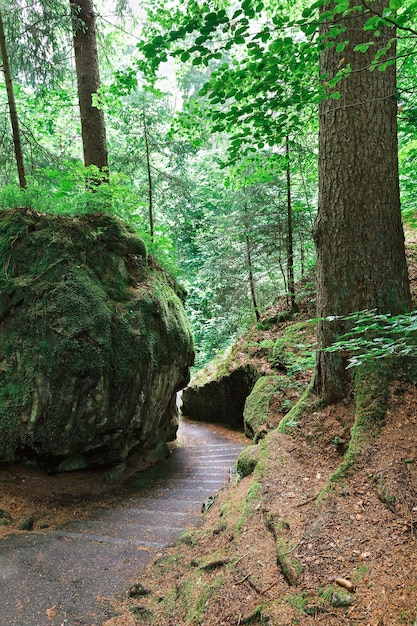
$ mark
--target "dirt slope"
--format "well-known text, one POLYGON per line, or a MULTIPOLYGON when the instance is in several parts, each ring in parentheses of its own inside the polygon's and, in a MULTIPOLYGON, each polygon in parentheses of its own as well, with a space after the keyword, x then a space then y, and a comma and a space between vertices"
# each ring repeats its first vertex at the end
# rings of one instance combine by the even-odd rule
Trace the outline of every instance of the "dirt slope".
MULTIPOLYGON (((126 603, 123 620, 137 603, 144 608, 140 623, 167 626, 187 624, 210 626, 236 626, 243 624, 352 626, 364 624, 374 626, 414 625, 417 615, 417 568, 415 535, 417 527, 417 463, 415 443, 417 439, 416 389, 407 385, 394 389, 389 415, 380 436, 362 457, 356 471, 339 482, 324 499, 318 501, 317 496, 342 458, 340 440, 353 418, 353 407, 345 405, 319 411, 310 410, 289 436, 273 432, 267 437, 260 465, 255 472, 221 494, 207 516, 205 528, 186 538, 185 542, 170 549, 167 555, 149 568, 143 581, 153 593, 144 600, 126 603), (345 580, 350 590, 338 584, 337 579, 345 580)), ((106 626, 128 623, 112 620, 106 626)))

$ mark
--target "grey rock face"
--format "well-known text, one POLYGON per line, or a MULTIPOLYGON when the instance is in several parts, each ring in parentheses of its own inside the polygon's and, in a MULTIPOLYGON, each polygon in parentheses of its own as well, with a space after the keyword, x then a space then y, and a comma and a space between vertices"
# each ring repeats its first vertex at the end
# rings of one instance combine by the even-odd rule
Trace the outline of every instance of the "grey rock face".
POLYGON ((189 418, 202 421, 227 424, 236 427, 241 427, 243 423, 243 412, 246 400, 260 374, 250 365, 246 365, 207 383, 200 386, 190 386, 185 389, 182 395, 182 413, 189 418))

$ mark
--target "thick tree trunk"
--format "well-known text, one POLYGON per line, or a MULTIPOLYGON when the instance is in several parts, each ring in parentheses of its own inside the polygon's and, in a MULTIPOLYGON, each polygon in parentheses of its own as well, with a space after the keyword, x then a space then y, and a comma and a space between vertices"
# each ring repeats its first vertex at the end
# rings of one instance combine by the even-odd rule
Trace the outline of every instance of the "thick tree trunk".
MULTIPOLYGON (((321 55, 321 74, 331 79, 341 67, 351 66, 353 72, 336 86, 342 98, 324 100, 320 107, 319 167, 319 211, 314 230, 317 258, 318 316, 345 315, 351 312, 374 308, 382 312, 400 313, 410 308, 410 293, 404 247, 404 237, 400 212, 397 135, 396 73, 394 64, 382 72, 368 70, 377 48, 396 34, 392 29, 384 29, 366 53, 353 52, 354 46, 373 39, 373 33, 363 31, 363 24, 370 14, 365 10, 340 19, 337 23, 348 28, 337 41, 349 40, 349 45, 340 53, 335 46, 324 49, 321 55)), ((334 402, 346 395, 349 387, 344 358, 339 354, 318 351, 315 387, 326 403, 334 402)), ((321 321, 318 326, 318 339, 320 349, 329 346, 339 334, 346 331, 346 322, 321 321)), ((381 12, 387 4, 386 0, 374 0, 371 11, 381 12)), ((331 24, 325 23, 323 29, 329 28, 331 24)), ((391 48, 390 56, 396 52, 391 48)))
POLYGON ((0 9, 0 46, 8 101, 13 138, 15 156, 18 173, 20 188, 24 190, 27 186, 22 145, 17 112, 13 85, 8 53, 2 14, 0 9))
POLYGON ((85 166, 95 165, 104 173, 108 172, 108 161, 104 115, 102 110, 93 105, 92 98, 94 94, 98 93, 100 86, 100 79, 95 24, 95 13, 92 0, 78 0, 70 1, 73 18, 74 50, 78 89, 84 158, 85 166))

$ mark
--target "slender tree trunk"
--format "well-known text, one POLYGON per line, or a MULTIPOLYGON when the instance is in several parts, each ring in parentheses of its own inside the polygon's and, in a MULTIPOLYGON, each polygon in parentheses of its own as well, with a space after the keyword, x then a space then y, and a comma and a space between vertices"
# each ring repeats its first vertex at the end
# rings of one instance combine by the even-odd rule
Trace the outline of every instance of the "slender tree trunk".
POLYGON ((250 239, 249 232, 249 218, 247 205, 245 200, 244 206, 245 226, 245 236, 246 250, 247 264, 249 276, 249 283, 252 303, 257 322, 260 320, 260 315, 257 303, 256 295, 255 284, 253 273, 252 255, 250 239))
POLYGON ((288 293, 288 289, 287 280, 288 276, 283 265, 282 258, 282 249, 284 245, 282 233, 282 226, 279 221, 278 230, 278 264, 283 278, 284 288, 285 293, 288 293))
POLYGON ((302 234, 300 234, 300 258, 301 274, 301 278, 303 279, 305 275, 305 254, 304 243, 304 239, 302 234))
POLYGON ((106 141, 106 132, 104 120, 104 114, 102 110, 93 105, 92 97, 99 92, 100 80, 95 21, 95 13, 92 0, 70 0, 73 20, 74 50, 78 89, 84 159, 85 166, 95 165, 101 171, 108 176, 108 157, 106 141))
POLYGON ((8 101, 13 138, 15 157, 17 166, 20 188, 24 190, 27 186, 23 154, 20 131, 15 99, 11 71, 9 60, 2 13, 0 9, 0 46, 8 101))
POLYGON ((293 236, 292 202, 291 191, 291 178, 290 155, 289 137, 287 135, 286 140, 286 169, 287 191, 287 227, 288 231, 287 236, 287 263, 288 289, 292 311, 294 312, 298 310, 295 297, 294 261, 293 236))
MULTIPOLYGON (((347 28, 333 46, 322 50, 320 74, 330 78, 349 63, 353 72, 336 86, 342 98, 324 100, 320 107, 319 164, 319 210, 314 229, 314 236, 317 252, 318 317, 342 315, 365 309, 376 309, 382 312, 400 313, 409 309, 411 302, 404 247, 404 237, 400 210, 397 133, 396 74, 394 65, 381 72, 368 70, 376 50, 395 35, 392 29, 381 29, 381 34, 365 54, 352 51, 356 45, 370 41, 373 36, 372 32, 363 32, 363 24, 369 17, 369 12, 365 9, 337 19, 337 24, 347 28), (342 52, 337 51, 338 40, 350 41, 342 52)), ((348 393, 351 384, 345 369, 346 362, 341 354, 318 351, 316 368, 315 387, 326 403, 337 401, 348 393)), ((345 321, 321 321, 318 325, 318 340, 320 349, 329 346, 337 336, 348 329, 345 321)), ((386 0, 374 0, 372 10, 380 13, 388 5, 386 0)), ((324 33, 334 21, 323 25, 324 33)), ((396 50, 390 49, 389 56, 394 55, 396 50)))
POLYGON ((152 244, 154 241, 154 231, 153 208, 153 182, 151 169, 150 150, 149 140, 146 123, 145 114, 143 114, 143 126, 145 143, 146 161, 147 168, 148 186, 148 199, 149 219, 149 223, 150 233, 152 244))

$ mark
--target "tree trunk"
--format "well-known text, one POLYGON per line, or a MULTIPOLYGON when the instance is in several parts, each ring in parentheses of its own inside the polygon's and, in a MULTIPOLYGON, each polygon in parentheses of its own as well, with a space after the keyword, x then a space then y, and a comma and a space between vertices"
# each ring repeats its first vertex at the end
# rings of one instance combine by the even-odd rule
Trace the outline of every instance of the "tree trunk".
POLYGON ((252 304, 257 321, 261 320, 260 319, 260 315, 258 307, 256 298, 255 283, 253 274, 252 255, 249 233, 249 221, 248 208, 245 200, 244 208, 245 222, 245 236, 246 250, 247 264, 249 276, 249 282, 251 297, 252 304))
POLYGON ((149 219, 149 223, 151 242, 154 243, 154 231, 153 208, 153 184, 151 168, 150 153, 150 148, 148 135, 145 114, 144 112, 143 117, 143 126, 145 143, 146 161, 147 168, 148 186, 148 203, 149 219))
POLYGON ((288 231, 287 236, 287 265, 288 289, 292 312, 296 312, 298 309, 295 298, 294 260, 293 237, 292 201, 291 192, 291 176, 290 155, 289 138, 287 135, 286 140, 286 171, 287 193, 287 227, 288 231))
POLYGON ((15 156, 18 173, 20 188, 24 190, 27 186, 23 154, 20 131, 15 99, 11 72, 5 35, 4 26, 1 9, 0 11, 0 46, 8 101, 13 138, 15 156))
MULTIPOLYGON (((346 26, 347 32, 340 35, 335 45, 322 50, 320 74, 332 78, 341 67, 351 66, 353 72, 336 86, 342 98, 324 100, 320 107, 319 164, 319 210, 314 229, 314 236, 317 252, 317 264, 318 316, 345 315, 351 312, 370 309, 397 314, 409 310, 411 303, 400 209, 397 134, 396 73, 394 64, 382 72, 368 69, 376 51, 385 42, 395 35, 394 29, 381 29, 381 34, 365 54, 353 51, 354 46, 373 39, 373 32, 363 32, 363 25, 370 15, 368 11, 351 13, 346 19, 336 17, 337 25, 346 26), (337 42, 350 40, 343 52, 337 52, 337 42)), ((347 396, 350 386, 343 355, 318 351, 314 388, 328 404, 347 396)), ((347 322, 339 320, 335 322, 321 321, 318 325, 318 337, 319 349, 331 345, 336 337, 347 330, 347 322)), ((374 0, 371 10, 380 13, 388 5, 386 0, 374 0)), ((323 33, 332 25, 326 21, 323 26, 323 33)), ((394 55, 392 47, 389 54, 394 55)))
POLYGON ((93 95, 98 93, 100 86, 100 80, 95 23, 95 14, 92 0, 77 0, 74 2, 70 1, 73 19, 74 50, 80 112, 84 158, 85 166, 95 165, 99 170, 108 175, 108 158, 106 140, 106 134, 103 111, 95 106, 92 101, 93 95))

